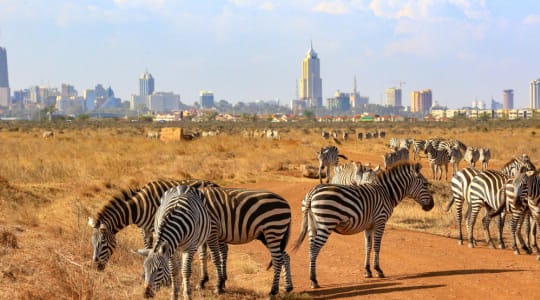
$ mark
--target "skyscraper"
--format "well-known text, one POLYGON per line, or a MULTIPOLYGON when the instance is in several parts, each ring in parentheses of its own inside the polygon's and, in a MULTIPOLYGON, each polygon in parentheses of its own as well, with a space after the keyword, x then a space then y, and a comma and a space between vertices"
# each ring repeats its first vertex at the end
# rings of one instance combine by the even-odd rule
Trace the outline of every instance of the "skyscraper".
POLYGON ((154 79, 151 74, 146 71, 140 76, 139 83, 139 88, 140 90, 139 95, 142 96, 148 96, 154 93, 154 79))
POLYGON ((202 108, 211 108, 215 106, 214 101, 214 96, 213 92, 209 91, 200 91, 200 104, 202 108))
POLYGON ((503 109, 507 110, 509 109, 513 109, 514 107, 514 93, 513 89, 508 89, 503 91, 503 109))
POLYGON ((10 106, 10 93, 8 75, 7 57, 7 53, 5 48, 0 47, 0 106, 6 107, 10 106))
POLYGON ((388 88, 385 93, 386 95, 386 105, 388 106, 397 107, 402 106, 402 90, 399 88, 391 87, 393 88, 388 88))
POLYGON ((532 109, 539 109, 540 107, 540 79, 535 79, 537 80, 532 80, 530 83, 530 101, 529 108, 532 109))
POLYGON ((300 93, 299 97, 301 101, 306 101, 306 107, 318 107, 322 106, 322 80, 320 77, 320 61, 317 54, 314 50, 312 44, 311 44, 310 48, 307 53, 302 63, 302 76, 300 82, 300 93))
POLYGON ((412 91, 411 94, 411 112, 415 112, 428 113, 432 106, 433 100, 432 93, 431 89, 424 89, 426 90, 418 91, 412 91))

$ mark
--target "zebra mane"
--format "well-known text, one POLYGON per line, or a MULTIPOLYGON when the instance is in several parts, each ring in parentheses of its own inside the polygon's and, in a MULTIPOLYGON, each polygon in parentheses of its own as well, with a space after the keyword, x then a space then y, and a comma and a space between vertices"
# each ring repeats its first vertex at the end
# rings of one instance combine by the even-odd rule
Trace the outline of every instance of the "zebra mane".
POLYGON ((389 168, 377 174, 375 180, 380 181, 378 180, 382 179, 387 176, 386 174, 392 171, 399 169, 403 169, 410 168, 414 166, 418 171, 421 169, 421 165, 418 163, 406 161, 400 161, 389 168))
POLYGON ((138 186, 134 187, 130 187, 122 190, 116 195, 98 212, 96 220, 96 227, 99 227, 102 221, 110 216, 109 211, 115 210, 119 203, 126 203, 134 196, 142 190, 142 188, 138 186))

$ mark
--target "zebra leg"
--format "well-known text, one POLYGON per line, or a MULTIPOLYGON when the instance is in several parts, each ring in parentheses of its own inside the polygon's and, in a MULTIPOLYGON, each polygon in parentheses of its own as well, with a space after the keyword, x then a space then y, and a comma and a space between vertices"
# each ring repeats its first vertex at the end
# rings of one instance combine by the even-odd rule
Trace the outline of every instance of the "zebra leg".
POLYGON ((216 269, 217 281, 215 291, 216 294, 222 294, 225 283, 226 276, 223 272, 223 256, 221 252, 221 248, 220 243, 217 237, 212 235, 206 242, 207 246, 210 248, 211 256, 212 261, 216 269))
POLYGON ((194 254, 196 250, 197 249, 190 249, 183 253, 182 258, 182 276, 183 298, 186 299, 191 299, 191 294, 192 294, 190 282, 190 279, 192 271, 192 262, 194 254))
POLYGON ((201 274, 199 284, 197 285, 197 289, 205 289, 205 285, 209 280, 207 265, 208 258, 207 251, 207 244, 205 243, 199 247, 198 254, 199 252, 199 258, 201 266, 201 274))
POLYGON ((503 233, 504 226, 506 213, 504 212, 499 215, 498 229, 499 247, 500 249, 504 249, 506 248, 504 240, 503 233))
POLYGON ((317 280, 316 271, 316 261, 319 253, 322 248, 326 242, 329 236, 329 232, 325 230, 317 229, 317 233, 314 239, 310 232, 309 245, 310 267, 310 274, 311 288, 318 288, 320 287, 317 280))
POLYGON ((475 246, 474 233, 474 227, 476 220, 480 207, 472 204, 473 203, 469 203, 468 210, 469 211, 470 211, 467 222, 468 240, 468 247, 470 248, 474 248, 475 246))
POLYGON ((320 182, 321 185, 322 183, 322 173, 323 165, 321 164, 319 165, 318 174, 320 182))
MULTIPOLYGON (((516 239, 516 234, 520 229, 520 219, 518 214, 514 213, 513 212, 512 217, 510 223, 510 228, 512 239, 512 248, 514 252, 514 254, 518 255, 520 254, 516 239)), ((523 248, 524 243, 520 234, 521 233, 517 233, 518 237, 523 248)))
POLYGON ((289 292, 293 290, 293 286, 291 273, 290 264, 290 257, 287 252, 284 251, 282 254, 282 265, 283 277, 285 284, 285 292, 289 292))
POLYGON ((458 229, 458 243, 459 245, 463 245, 462 223, 462 221, 463 199, 461 198, 457 198, 454 200, 456 211, 456 221, 458 229))
POLYGON ((378 226, 375 227, 374 232, 373 242, 375 244, 373 245, 374 251, 374 268, 377 272, 377 276, 380 278, 384 278, 385 277, 383 272, 381 268, 380 269, 379 257, 381 245, 382 238, 385 228, 385 224, 378 226))
MULTIPOLYGON (((272 287, 269 294, 270 296, 274 296, 278 294, 279 292, 279 285, 280 275, 283 265, 283 254, 281 253, 276 253, 276 252, 269 249, 271 251, 272 261, 272 266, 274 270, 274 274, 272 283, 272 287)), ((275 250, 277 249, 272 249, 275 250)))
POLYGON ((489 227, 491 220, 488 215, 489 212, 486 209, 486 215, 482 218, 482 222, 485 235, 486 242, 490 248, 494 249, 495 247, 495 246, 491 238, 489 227))
MULTIPOLYGON (((524 221, 527 217, 525 213, 524 215, 522 211, 517 222, 517 224, 516 229, 519 241, 521 245, 521 248, 528 254, 532 254, 532 250, 530 247, 529 239, 527 236, 527 242, 524 240, 521 229, 524 221)), ((530 231, 526 229, 526 235, 528 236, 530 231)), ((514 215, 511 216, 514 217, 514 215)), ((530 226, 531 225, 527 226, 530 227, 530 226)), ((516 253, 519 254, 519 253, 520 252, 516 253)), ((512 220, 511 223, 512 225, 512 220)))
POLYGON ((179 284, 179 280, 181 264, 182 264, 180 255, 182 255, 177 251, 175 251, 171 257, 170 263, 171 271, 171 275, 172 287, 170 299, 174 300, 178 299, 179 289, 180 289, 179 284))
POLYGON ((326 183, 328 184, 330 180, 330 166, 328 166, 326 170, 326 183))
POLYGON ((373 231, 371 228, 370 230, 366 230, 364 233, 365 241, 365 262, 364 266, 365 270, 365 278, 373 278, 370 266, 370 258, 372 247, 372 241, 373 231))

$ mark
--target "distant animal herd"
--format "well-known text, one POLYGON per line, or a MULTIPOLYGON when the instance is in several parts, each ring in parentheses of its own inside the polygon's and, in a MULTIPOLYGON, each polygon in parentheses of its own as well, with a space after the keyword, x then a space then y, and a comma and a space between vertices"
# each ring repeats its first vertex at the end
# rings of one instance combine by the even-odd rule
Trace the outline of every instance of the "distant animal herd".
MULTIPOLYGON (((317 257, 332 232, 349 235, 364 232, 366 244, 364 274, 368 278, 373 276, 372 267, 378 277, 384 277, 379 257, 384 229, 396 206, 406 197, 412 197, 425 212, 434 208, 434 199, 429 187, 429 180, 422 175, 419 160, 427 157, 431 170, 431 180, 442 180, 443 171, 448 181, 448 166, 452 165, 451 198, 446 210, 455 207, 459 244, 463 243, 461 225, 465 203, 467 208, 465 213, 468 247, 475 247, 474 227, 479 211, 484 207, 487 215, 482 219, 488 245, 495 247, 489 233, 490 218, 499 217, 499 247, 505 248, 502 233, 505 215, 511 214, 512 247, 515 253, 519 253, 517 241, 525 252, 530 253, 535 250, 540 261, 540 252, 534 234, 540 223, 540 176, 527 154, 517 154, 499 170, 489 170, 490 148, 468 146, 456 139, 435 138, 431 139, 389 138, 388 153, 381 153, 384 167, 350 161, 340 164, 339 159, 348 160, 336 145, 323 146, 313 158, 319 160, 318 183, 303 197, 300 233, 292 247, 295 252, 307 237, 309 242, 309 277, 312 288, 320 288, 316 273, 317 257), (523 238, 521 232, 522 223, 527 228, 527 242, 523 238), (468 163, 465 168, 458 167, 462 159, 468 163), (370 257, 373 249, 373 265, 370 257)), ((201 260, 201 277, 196 287, 203 289, 208 281, 207 261, 210 257, 217 273, 215 292, 219 294, 226 292, 228 244, 243 244, 259 239, 267 248, 271 257, 268 267, 273 269, 274 274, 269 295, 274 298, 279 292, 280 278, 282 274, 286 294, 294 289, 290 257, 286 250, 290 237, 292 216, 289 204, 283 197, 270 191, 239 188, 226 188, 207 180, 187 180, 161 179, 150 182, 143 186, 126 189, 109 201, 88 223, 92 228, 93 261, 98 271, 104 270, 117 244, 116 233, 133 224, 141 229, 145 246, 136 252, 144 256, 144 297, 154 297, 162 286, 172 286, 171 299, 177 299, 180 288, 185 299, 191 299, 190 280, 193 256, 197 251, 201 260)), ((245 137, 280 138, 277 130, 245 131, 241 134, 245 137)), ((349 134, 323 131, 322 139, 347 140, 349 134)), ((385 137, 384 131, 357 133, 357 139, 385 137)), ((159 133, 148 132, 147 138, 159 138, 159 133)))

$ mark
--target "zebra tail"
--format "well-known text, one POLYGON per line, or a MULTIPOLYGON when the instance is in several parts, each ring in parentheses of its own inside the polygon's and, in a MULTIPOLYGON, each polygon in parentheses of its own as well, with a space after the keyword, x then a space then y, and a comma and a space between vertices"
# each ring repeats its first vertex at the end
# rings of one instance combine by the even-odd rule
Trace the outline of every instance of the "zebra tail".
POLYGON ((455 200, 454 201, 454 197, 452 197, 446 208, 446 212, 450 211, 451 208, 455 200))
POLYGON ((338 153, 338 157, 344 158, 345 160, 349 160, 348 159, 345 155, 339 154, 338 153))
POLYGON ((308 224, 309 220, 308 219, 310 214, 309 212, 309 208, 306 208, 303 214, 303 217, 301 225, 301 229, 299 235, 299 236, 293 247, 293 251, 297 251, 300 246, 305 238, 306 234, 307 234, 308 224))
POLYGON ((492 218, 496 216, 501 214, 506 208, 507 204, 506 197, 506 193, 505 195, 504 189, 500 189, 502 190, 499 190, 499 194, 502 194, 502 197, 504 201, 501 201, 501 205, 493 212, 489 214, 489 217, 492 218))
MULTIPOLYGON (((289 226, 286 231, 284 236, 281 241, 280 246, 280 252, 283 253, 284 253, 288 243, 290 235, 290 226, 289 226)), ((267 268, 268 271, 272 266, 272 260, 271 259, 268 265, 267 268)))

